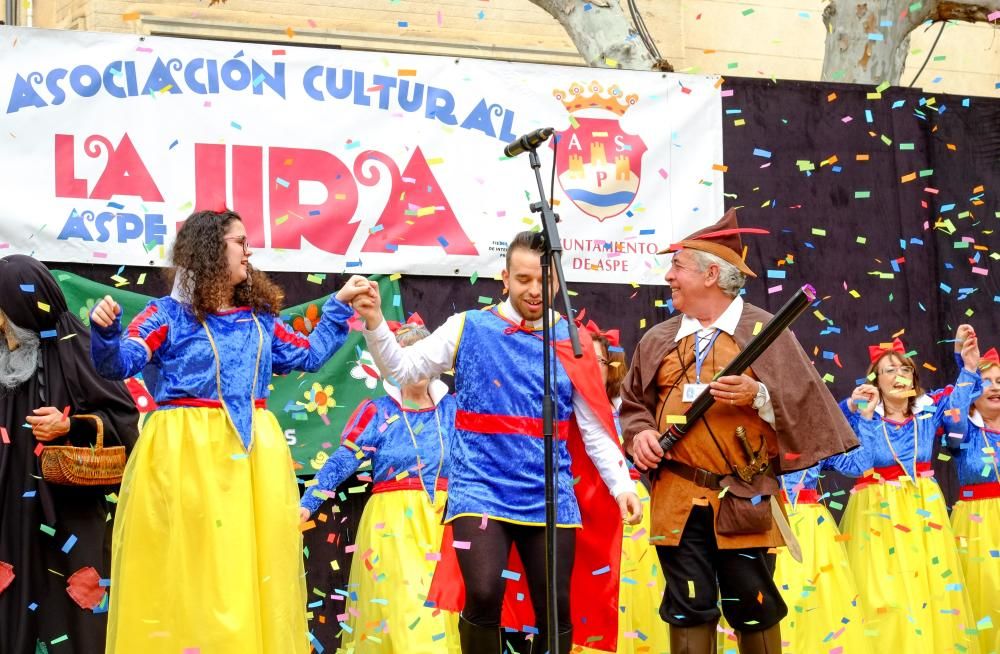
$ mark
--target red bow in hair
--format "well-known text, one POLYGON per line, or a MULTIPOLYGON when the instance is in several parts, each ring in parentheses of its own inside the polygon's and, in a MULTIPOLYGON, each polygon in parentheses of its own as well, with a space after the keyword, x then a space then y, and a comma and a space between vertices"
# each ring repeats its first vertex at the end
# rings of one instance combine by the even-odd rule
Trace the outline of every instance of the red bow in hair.
POLYGON ((406 321, 403 323, 396 321, 387 320, 386 323, 392 333, 396 334, 403 326, 425 326, 424 322, 417 312, 412 313, 406 321))
POLYGON ((894 352, 904 357, 906 350, 901 340, 897 337, 891 343, 885 343, 874 346, 868 346, 870 361, 873 364, 888 352, 894 352))
POLYGON ((613 347, 620 347, 620 331, 616 329, 605 331, 601 331, 599 327, 593 320, 589 320, 585 323, 583 322, 586 312, 586 308, 579 312, 578 316, 575 320, 577 327, 584 329, 592 334, 604 336, 608 341, 609 345, 613 347))
POLYGON ((1000 355, 996 348, 990 348, 981 356, 980 363, 980 368, 984 369, 994 365, 1000 366, 1000 355))

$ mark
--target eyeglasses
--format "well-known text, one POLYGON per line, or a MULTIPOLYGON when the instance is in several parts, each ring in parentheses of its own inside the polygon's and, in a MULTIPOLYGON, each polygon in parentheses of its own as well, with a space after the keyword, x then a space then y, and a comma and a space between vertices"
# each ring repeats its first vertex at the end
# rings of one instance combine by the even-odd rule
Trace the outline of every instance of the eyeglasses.
POLYGON ((892 376, 898 375, 911 376, 914 374, 914 369, 910 366, 902 366, 898 367, 888 367, 882 370, 880 374, 892 376))
POLYGON ((238 243, 242 248, 244 254, 250 254, 250 246, 247 240, 247 236, 239 236, 237 237, 224 237, 224 240, 238 243))

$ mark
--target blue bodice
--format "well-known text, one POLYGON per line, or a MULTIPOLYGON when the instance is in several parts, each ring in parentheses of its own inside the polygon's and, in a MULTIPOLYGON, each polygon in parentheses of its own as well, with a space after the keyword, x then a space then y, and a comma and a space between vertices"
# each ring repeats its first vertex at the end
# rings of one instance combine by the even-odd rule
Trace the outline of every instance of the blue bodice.
POLYGON ((377 490, 380 483, 401 482, 411 478, 419 478, 421 488, 426 490, 433 504, 437 480, 448 479, 457 401, 453 395, 444 395, 434 409, 405 410, 393 397, 385 396, 363 402, 349 419, 341 438, 342 444, 326 461, 316 477, 317 484, 306 489, 301 505, 313 512, 317 510, 325 498, 356 471, 364 462, 371 462, 371 479, 377 490))
POLYGON ((169 297, 152 300, 142 312, 134 318, 123 334, 119 320, 106 329, 92 324, 92 357, 99 373, 109 379, 124 379, 135 375, 145 368, 144 375, 149 391, 164 410, 172 408, 171 401, 202 400, 223 401, 245 448, 251 448, 253 401, 268 398, 271 373, 283 374, 296 370, 317 371, 345 341, 349 330, 347 323, 354 310, 331 296, 324 305, 321 319, 308 338, 296 332, 278 317, 254 314, 248 307, 207 315, 203 326, 186 304, 169 297), (146 344, 145 349, 136 339, 146 344))
POLYGON ((981 380, 979 374, 970 372, 963 368, 951 392, 934 402, 927 395, 919 400, 912 416, 906 421, 899 423, 885 419, 876 412, 870 420, 857 414, 854 424, 861 445, 854 457, 854 468, 860 467, 861 474, 867 469, 894 466, 899 458, 909 476, 916 478, 914 463, 931 463, 936 436, 940 429, 945 435, 963 427, 972 400, 981 390, 981 380))

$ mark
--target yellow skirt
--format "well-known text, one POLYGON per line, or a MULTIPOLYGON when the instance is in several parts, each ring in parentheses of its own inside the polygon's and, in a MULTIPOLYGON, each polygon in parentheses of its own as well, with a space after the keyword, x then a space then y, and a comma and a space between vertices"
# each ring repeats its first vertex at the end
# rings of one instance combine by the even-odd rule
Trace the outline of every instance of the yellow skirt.
POLYGON ((273 414, 260 408, 255 411, 255 442, 248 455, 222 409, 182 408, 154 412, 147 420, 124 473, 113 534, 111 594, 107 654, 306 654, 309 650, 305 608, 306 594, 298 513, 299 495, 291 457, 283 434, 273 414))
MULTIPOLYGON (((625 525, 623 533, 619 598, 619 632, 616 650, 617 654, 669 654, 669 638, 668 625, 659 618, 659 610, 665 586, 665 580, 654 545, 650 544, 649 537, 650 524, 648 492, 642 482, 636 482, 636 492, 644 506, 641 522, 636 525, 625 525)), ((590 648, 578 648, 573 651, 589 654, 606 654, 590 648)))
POLYGON ((358 529, 358 535, 350 572, 346 616, 337 616, 343 627, 342 647, 337 651, 349 654, 459 654, 458 614, 424 606, 440 549, 443 532, 442 519, 447 493, 437 490, 433 505, 424 491, 399 490, 373 494, 366 504, 358 529))
POLYGON ((957 502, 952 510, 952 524, 959 546, 960 555, 973 609, 978 620, 979 637, 981 654, 1000 654, 1000 553, 1000 497, 957 502))
POLYGON ((864 634, 871 638, 873 649, 882 652, 919 652, 980 654, 975 617, 942 493, 935 479, 924 477, 917 480, 870 484, 854 492, 843 517, 842 530, 847 538, 846 547, 851 568, 855 572, 861 605, 865 616, 864 634))
POLYGON ((872 644, 864 636, 863 615, 858 605, 856 585, 836 523, 824 504, 801 503, 787 507, 789 524, 801 546, 803 558, 801 563, 794 560, 786 548, 779 548, 774 579, 790 612, 780 624, 783 654, 810 654, 824 652, 840 647, 843 654, 869 654, 872 644))

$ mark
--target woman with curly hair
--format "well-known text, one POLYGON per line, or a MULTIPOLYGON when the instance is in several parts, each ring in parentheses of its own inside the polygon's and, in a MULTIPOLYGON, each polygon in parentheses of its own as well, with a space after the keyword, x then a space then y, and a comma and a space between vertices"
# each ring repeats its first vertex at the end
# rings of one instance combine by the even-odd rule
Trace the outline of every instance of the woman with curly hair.
POLYGON ((324 305, 322 318, 308 339, 285 325, 278 315, 284 295, 265 275, 250 266, 246 231, 238 213, 203 211, 192 214, 178 233, 173 249, 174 289, 171 296, 151 301, 123 332, 118 304, 108 295, 92 311, 92 358, 102 377, 121 380, 142 372, 159 407, 146 421, 124 475, 113 533, 111 601, 106 652, 110 654, 209 654, 303 654, 308 651, 304 575, 297 507, 299 496, 291 457, 278 422, 266 408, 271 374, 318 370, 345 341, 353 311, 347 303, 370 288, 366 279, 355 276, 324 305))

